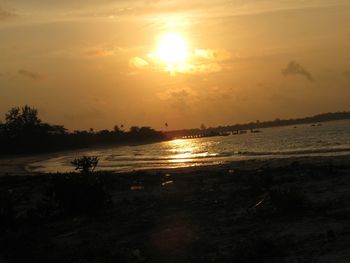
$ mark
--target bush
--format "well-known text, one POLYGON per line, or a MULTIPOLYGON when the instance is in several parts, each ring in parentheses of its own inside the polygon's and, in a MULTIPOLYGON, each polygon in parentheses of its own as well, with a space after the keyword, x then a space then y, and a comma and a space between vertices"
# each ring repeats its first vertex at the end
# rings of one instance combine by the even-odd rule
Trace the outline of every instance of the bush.
POLYGON ((70 163, 74 166, 75 166, 75 170, 79 170, 82 173, 86 174, 95 169, 98 164, 99 161, 97 156, 82 156, 84 157, 77 158, 70 163))

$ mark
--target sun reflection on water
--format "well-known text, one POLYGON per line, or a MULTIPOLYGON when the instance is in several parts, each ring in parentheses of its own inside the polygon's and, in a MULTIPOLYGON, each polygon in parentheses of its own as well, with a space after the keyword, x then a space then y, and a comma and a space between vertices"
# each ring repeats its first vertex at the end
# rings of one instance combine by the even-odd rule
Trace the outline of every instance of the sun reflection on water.
POLYGON ((169 148, 168 150, 171 154, 168 161, 170 163, 186 163, 193 162, 197 159, 199 158, 212 157, 216 156, 216 154, 210 154, 207 150, 205 146, 198 141, 196 140, 190 140, 178 139, 176 140, 172 140, 167 143, 169 148))

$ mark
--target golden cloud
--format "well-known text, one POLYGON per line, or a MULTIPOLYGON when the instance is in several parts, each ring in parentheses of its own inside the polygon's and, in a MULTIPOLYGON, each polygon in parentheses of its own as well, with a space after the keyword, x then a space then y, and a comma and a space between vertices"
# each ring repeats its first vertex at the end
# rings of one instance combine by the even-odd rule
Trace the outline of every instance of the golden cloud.
POLYGON ((129 60, 129 64, 130 66, 135 68, 140 69, 147 67, 150 64, 147 61, 139 57, 135 57, 129 60))
POLYGON ((194 75, 199 74, 216 73, 228 68, 224 62, 229 60, 232 57, 230 52, 226 50, 210 49, 197 49, 192 51, 187 54, 187 59, 179 63, 170 64, 160 60, 155 54, 151 53, 143 57, 134 57, 129 60, 129 65, 133 68, 145 70, 149 70, 159 72, 165 72, 173 74, 179 73, 184 74, 192 74, 194 75))

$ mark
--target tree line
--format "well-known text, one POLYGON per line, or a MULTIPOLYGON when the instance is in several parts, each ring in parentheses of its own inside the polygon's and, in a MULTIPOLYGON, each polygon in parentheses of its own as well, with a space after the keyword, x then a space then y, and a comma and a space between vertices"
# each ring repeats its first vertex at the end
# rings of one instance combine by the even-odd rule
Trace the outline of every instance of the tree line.
POLYGON ((119 144, 143 143, 161 141, 166 139, 164 134, 149 127, 143 127, 133 126, 127 132, 115 125, 114 130, 103 130, 95 132, 91 129, 88 131, 79 131, 69 132, 63 125, 53 125, 43 122, 38 116, 38 110, 32 107, 26 105, 24 106, 11 108, 5 115, 5 119, 3 123, 0 122, 0 154, 36 153, 71 149, 102 145, 119 144))
POLYGON ((341 112, 334 112, 319 114, 314 116, 301 118, 283 119, 276 118, 275 120, 266 121, 262 121, 258 120, 254 122, 224 126, 212 127, 207 128, 203 123, 200 127, 201 128, 193 129, 179 130, 166 132, 166 135, 171 138, 186 136, 191 136, 199 134, 207 133, 208 134, 212 133, 217 134, 228 132, 233 132, 243 130, 260 129, 264 128, 277 127, 292 125, 296 125, 312 123, 317 123, 329 121, 343 120, 350 119, 350 111, 345 111, 341 112))

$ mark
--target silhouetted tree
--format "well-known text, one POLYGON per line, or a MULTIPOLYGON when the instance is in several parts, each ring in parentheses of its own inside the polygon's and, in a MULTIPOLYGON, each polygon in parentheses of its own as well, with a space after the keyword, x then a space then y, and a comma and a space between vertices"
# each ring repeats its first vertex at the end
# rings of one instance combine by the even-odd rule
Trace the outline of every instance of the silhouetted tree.
POLYGON ((131 129, 128 131, 132 134, 137 134, 140 130, 141 129, 137 126, 133 126, 129 128, 131 129))
POLYGON ((41 121, 38 117, 38 110, 27 105, 23 106, 25 107, 17 107, 11 108, 5 116, 5 121, 4 125, 5 131, 9 134, 13 136, 17 136, 21 133, 25 132, 29 132, 36 127, 40 127, 41 121))
POLYGON ((113 131, 119 133, 117 132, 121 132, 121 130, 118 125, 115 125, 113 129, 113 131))
POLYGON ((158 141, 166 139, 164 134, 156 131, 148 127, 141 127, 134 126, 130 128, 130 131, 126 132, 122 130, 116 125, 113 131, 103 130, 96 132, 91 128, 90 131, 82 131, 76 130, 70 134, 62 125, 51 125, 43 122, 39 119, 37 109, 26 105, 23 107, 15 107, 9 110, 6 114, 4 123, 0 123, 0 153, 24 153, 50 151, 63 149, 76 148, 105 144, 125 143, 134 142, 158 141))

